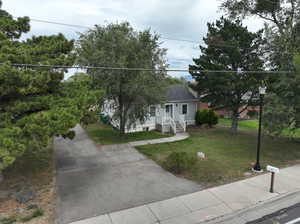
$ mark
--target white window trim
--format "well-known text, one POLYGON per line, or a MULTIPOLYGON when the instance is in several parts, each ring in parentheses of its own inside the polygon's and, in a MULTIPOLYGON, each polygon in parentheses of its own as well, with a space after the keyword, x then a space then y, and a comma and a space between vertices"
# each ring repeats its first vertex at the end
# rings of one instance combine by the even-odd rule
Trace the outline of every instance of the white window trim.
POLYGON ((174 117, 174 104, 172 103, 167 103, 166 105, 165 103, 164 112, 166 117, 166 106, 172 106, 172 111, 171 115, 173 119, 174 117))
POLYGON ((188 113, 188 104, 182 104, 181 107, 181 114, 183 114, 183 115, 187 115, 188 113), (184 114, 183 112, 183 106, 186 105, 186 113, 184 114))
POLYGON ((155 117, 157 116, 156 106, 149 106, 149 111, 150 117, 155 117), (151 108, 155 108, 154 113, 155 113, 154 116, 151 115, 151 108))

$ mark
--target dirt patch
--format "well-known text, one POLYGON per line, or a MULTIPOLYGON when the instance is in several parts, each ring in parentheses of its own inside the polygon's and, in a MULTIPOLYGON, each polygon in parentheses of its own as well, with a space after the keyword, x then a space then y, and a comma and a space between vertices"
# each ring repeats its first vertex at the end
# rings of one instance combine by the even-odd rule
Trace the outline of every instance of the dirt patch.
MULTIPOLYGON (((54 168, 53 149, 46 151, 47 155, 43 155, 45 160, 42 161, 42 166, 37 169, 32 169, 32 167, 26 167, 26 161, 22 161, 4 172, 4 181, 0 185, 0 224, 5 223, 5 221, 9 220, 14 224, 24 223, 24 219, 29 224, 53 224, 55 217, 54 211, 56 194, 55 189, 55 177, 54 168)), ((23 158, 26 160, 29 158, 23 158)))

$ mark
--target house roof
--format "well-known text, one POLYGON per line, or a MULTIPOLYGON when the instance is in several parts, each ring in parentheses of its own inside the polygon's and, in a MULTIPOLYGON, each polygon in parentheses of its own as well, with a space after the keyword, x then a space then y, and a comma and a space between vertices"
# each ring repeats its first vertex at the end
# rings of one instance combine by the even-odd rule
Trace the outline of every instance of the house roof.
POLYGON ((192 94, 188 87, 184 85, 180 85, 176 84, 178 85, 172 85, 168 87, 166 95, 166 98, 168 102, 181 102, 188 101, 186 102, 193 101, 197 101, 199 100, 196 96, 192 94))

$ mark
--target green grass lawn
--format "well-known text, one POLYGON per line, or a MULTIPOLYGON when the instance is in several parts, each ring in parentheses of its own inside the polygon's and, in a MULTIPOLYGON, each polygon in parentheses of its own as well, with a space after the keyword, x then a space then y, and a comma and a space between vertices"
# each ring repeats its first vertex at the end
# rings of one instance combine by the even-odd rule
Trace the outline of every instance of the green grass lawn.
POLYGON ((173 136, 169 134, 163 134, 159 132, 155 131, 141 132, 133 133, 129 133, 122 137, 119 135, 119 131, 112 128, 112 126, 99 123, 94 123, 96 124, 91 124, 87 126, 85 126, 85 128, 89 136, 97 143, 105 145, 112 144, 117 144, 126 143, 134 141, 147 140, 152 139, 163 138, 173 136))
MULTIPOLYGON (((258 130, 258 120, 240 120, 239 122, 238 129, 240 130, 249 131, 253 131, 258 130)), ((289 136, 297 138, 300 138, 300 129, 298 129, 294 132, 296 133, 290 133, 290 131, 286 129, 286 130, 283 131, 283 135, 285 136, 289 136)), ((229 119, 219 119, 219 126, 230 127, 231 125, 231 120, 229 119)))
MULTIPOLYGON (((195 156, 197 152, 203 152, 207 155, 207 160, 198 160, 194 168, 181 175, 186 178, 207 186, 213 186, 226 183, 245 178, 245 173, 250 171, 251 166, 250 163, 255 162, 256 154, 256 132, 241 132, 236 136, 230 136, 228 128, 217 127, 213 129, 196 129, 190 130, 191 137, 186 140, 178 142, 143 146, 137 147, 139 151, 143 153, 155 161, 163 167, 166 158, 171 152, 178 151, 183 151, 195 156)), ((292 142, 285 138, 275 139, 268 137, 262 138, 261 157, 261 165, 265 166, 269 164, 274 166, 283 167, 300 162, 300 143, 292 142)))
MULTIPOLYGON (((257 130, 258 128, 258 120, 240 120, 238 124, 238 128, 241 130, 257 130)), ((219 125, 221 126, 230 127, 231 125, 231 120, 229 119, 219 119, 219 125)))

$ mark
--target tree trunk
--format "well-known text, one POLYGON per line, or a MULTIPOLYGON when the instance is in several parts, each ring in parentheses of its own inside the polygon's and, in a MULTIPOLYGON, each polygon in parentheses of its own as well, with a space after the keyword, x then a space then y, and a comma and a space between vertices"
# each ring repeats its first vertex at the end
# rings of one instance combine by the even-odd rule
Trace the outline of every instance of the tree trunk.
POLYGON ((233 111, 232 118, 231 130, 230 131, 232 135, 237 135, 238 129, 238 123, 239 113, 235 111, 234 113, 233 111))
POLYGON ((125 134, 125 125, 126 125, 124 120, 125 120, 123 116, 122 117, 120 120, 120 136, 124 136, 125 134))
POLYGON ((123 105, 120 105, 120 124, 119 126, 120 136, 124 136, 125 134, 126 118, 125 119, 124 109, 123 105))
POLYGON ((4 179, 1 168, 0 170, 0 185, 3 181, 4 179))

